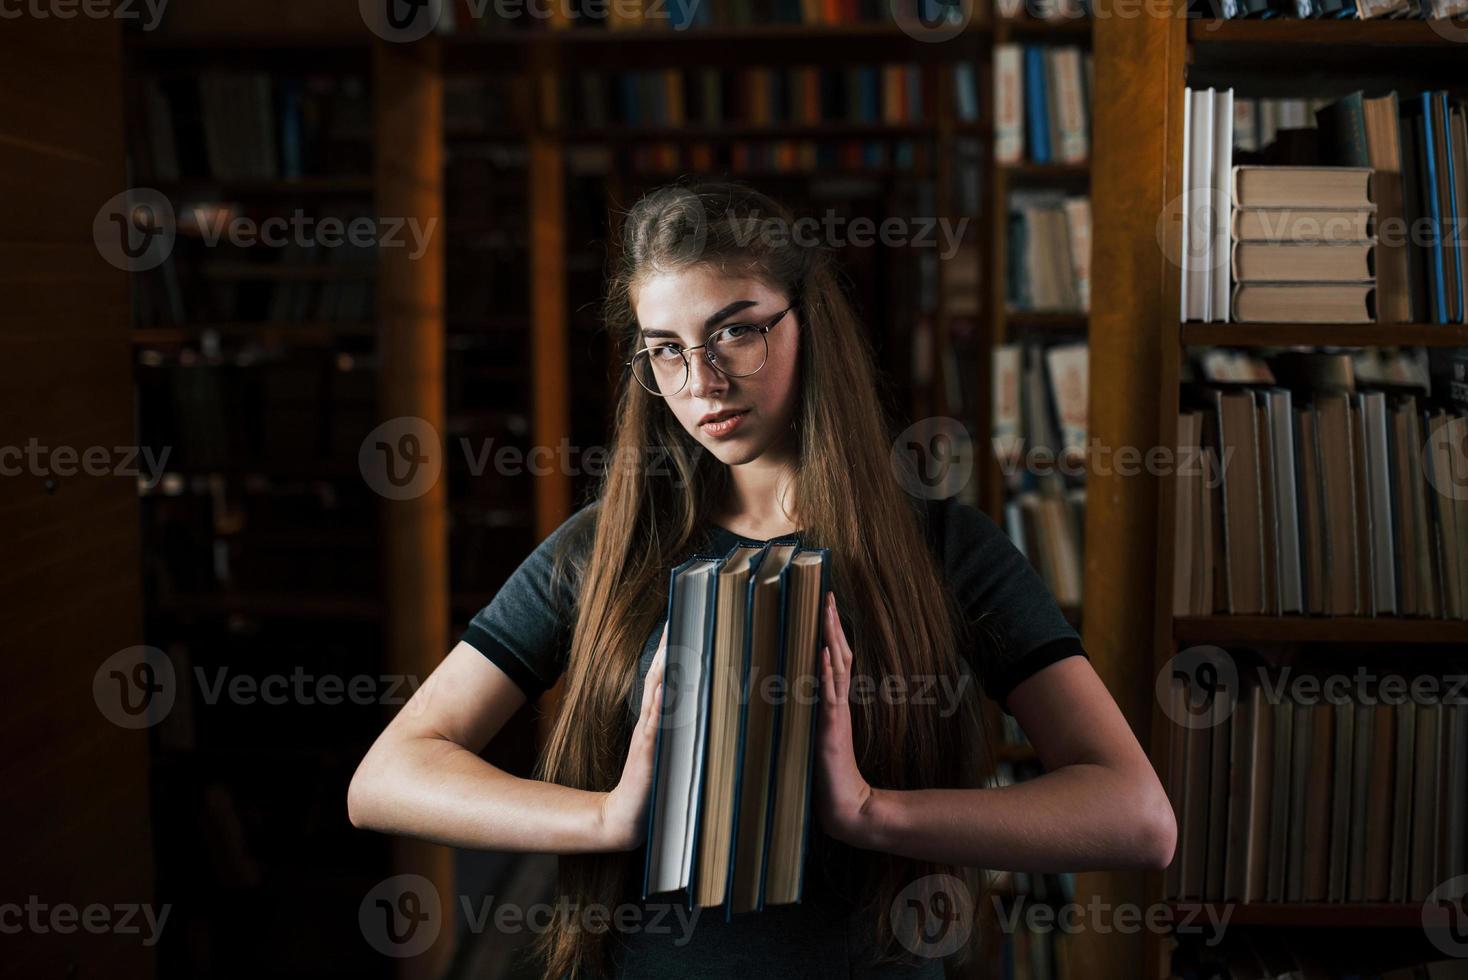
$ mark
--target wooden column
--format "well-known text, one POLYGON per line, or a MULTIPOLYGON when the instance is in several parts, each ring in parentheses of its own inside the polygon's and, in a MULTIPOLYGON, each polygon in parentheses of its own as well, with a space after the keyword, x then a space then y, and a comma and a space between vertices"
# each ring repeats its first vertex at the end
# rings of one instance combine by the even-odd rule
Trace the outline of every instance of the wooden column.
MULTIPOLYGON (((1134 447, 1143 454, 1160 440, 1158 419, 1177 398, 1160 392, 1163 378, 1177 376, 1163 361, 1176 358, 1178 272, 1158 242, 1159 218, 1180 189, 1179 159, 1168 152, 1170 128, 1180 128, 1187 23, 1181 15, 1158 17, 1099 17, 1094 25, 1095 91, 1105 94, 1094 105, 1093 215, 1093 292, 1090 337, 1091 376, 1090 431, 1104 448, 1134 447)), ((1090 473, 1086 521, 1083 638, 1089 655, 1144 746, 1151 745, 1154 656, 1162 616, 1171 614, 1170 604, 1159 604, 1157 566, 1159 479, 1147 474, 1121 476, 1112 471, 1090 473)), ((1085 963, 1088 977, 1128 979, 1155 976, 1155 957, 1144 957, 1148 936, 1088 929, 1075 935, 1075 962, 1085 963)), ((1123 902, 1144 906, 1161 892, 1143 873, 1097 873, 1078 876, 1077 901, 1085 904, 1094 893, 1113 906, 1123 902)))
MULTIPOLYGON (((6 379, 0 387, 0 525, 5 528, 0 566, 1 653, 7 670, 0 781, 10 834, 5 862, 6 901, 41 903, 43 924, 63 905, 75 908, 71 932, 22 930, 4 937, 3 975, 20 977, 73 976, 150 977, 155 971, 156 947, 143 945, 149 927, 132 934, 90 931, 79 913, 92 905, 155 906, 150 821, 148 728, 117 724, 122 706, 160 708, 163 699, 130 684, 141 661, 108 664, 114 654, 142 645, 140 527, 136 466, 128 271, 107 261, 94 237, 94 219, 125 188, 120 21, 110 18, 38 18, 23 14, 0 27, 0 50, 9 83, 0 87, 0 176, 6 219, 0 232, 0 292, 6 299, 0 344, 6 379)), ((129 208, 108 206, 101 227, 110 228, 108 215, 125 216, 129 208)), ((111 254, 123 263, 120 236, 111 254)))
MULTIPOLYGON (((374 56, 375 167, 376 209, 379 220, 415 220, 426 230, 430 221, 437 221, 423 254, 415 258, 410 248, 382 248, 379 252, 378 292, 381 365, 379 407, 380 419, 423 418, 439 433, 441 476, 426 493, 406 500, 383 500, 384 574, 386 625, 385 654, 388 671, 424 679, 448 652, 447 470, 444 403, 444 245, 442 165, 442 84, 437 43, 432 39, 412 45, 377 43, 374 56)), ((400 977, 424 978, 440 976, 453 951, 454 893, 453 854, 449 848, 401 837, 394 842, 396 871, 421 874, 437 885, 444 912, 439 939, 427 953, 400 961, 400 977)))

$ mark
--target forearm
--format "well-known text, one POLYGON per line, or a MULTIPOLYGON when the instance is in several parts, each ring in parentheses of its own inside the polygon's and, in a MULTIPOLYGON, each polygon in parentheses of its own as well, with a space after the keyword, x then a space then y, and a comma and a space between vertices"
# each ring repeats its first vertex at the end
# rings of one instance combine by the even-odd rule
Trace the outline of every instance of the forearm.
POLYGON ((1172 816, 1166 798, 1149 790, 1152 779, 1132 779, 1102 765, 1080 764, 1062 767, 1025 782, 1002 787, 973 789, 873 790, 851 844, 913 858, 1000 870, 1066 872, 1134 867, 1155 868, 1167 865, 1173 849, 1172 816))
POLYGON ((611 850, 601 819, 601 801, 607 794, 512 776, 450 740, 430 738, 414 738, 372 748, 354 777, 347 796, 351 823, 362 828, 415 837, 457 847, 517 852, 572 853, 611 850))

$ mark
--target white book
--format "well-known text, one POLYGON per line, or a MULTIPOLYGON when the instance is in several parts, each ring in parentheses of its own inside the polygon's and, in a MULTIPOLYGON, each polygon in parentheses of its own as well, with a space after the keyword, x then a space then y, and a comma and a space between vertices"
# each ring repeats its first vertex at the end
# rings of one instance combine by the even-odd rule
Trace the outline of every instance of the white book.
POLYGON ((1181 276, 1180 297, 1180 318, 1184 321, 1192 320, 1194 316, 1190 298, 1188 281, 1192 265, 1189 244, 1192 238, 1191 202, 1192 196, 1190 191, 1192 168, 1191 138, 1193 101, 1191 88, 1185 88, 1183 103, 1182 174, 1180 244, 1178 253, 1181 276))
POLYGON ((1024 155, 1023 78, 1021 67, 1022 50, 1019 44, 1005 43, 994 47, 994 68, 995 160, 1001 164, 1021 163, 1024 155))
POLYGON ((1068 461, 1073 464, 1084 458, 1088 426, 1088 345, 1084 343, 1050 346, 1044 354, 1060 431, 1062 449, 1068 461))
POLYGON ((1021 406, 1020 379, 1022 367, 1022 350, 1018 344, 1006 344, 995 348, 992 366, 993 416, 991 436, 995 455, 1007 480, 1016 472, 1023 449, 1021 434, 1021 406))
POLYGON ((1212 149, 1214 134, 1213 116, 1214 90, 1211 86, 1208 90, 1193 91, 1191 141, 1188 150, 1191 157, 1191 174, 1189 199, 1191 238, 1184 246, 1190 262, 1184 284, 1190 293, 1189 307, 1192 318, 1207 322, 1212 319, 1212 278, 1211 273, 1214 205, 1212 199, 1214 155, 1212 149))
POLYGON ((1078 46, 1060 46, 1052 51, 1051 72, 1056 95, 1055 102, 1058 113, 1059 140, 1057 150, 1057 160, 1067 163, 1080 163, 1086 161, 1089 155, 1088 123, 1084 100, 1082 74, 1082 53, 1078 46))
POLYGON ((1067 198, 1064 205, 1070 241, 1070 256, 1077 300, 1080 309, 1086 312, 1090 311, 1090 278, 1091 256, 1091 212, 1089 198, 1083 195, 1067 198))
POLYGON ((1233 137, 1233 88, 1216 92, 1214 100, 1213 169, 1213 232, 1210 269, 1212 285, 1210 320, 1226 323, 1230 317, 1230 309, 1231 199, 1230 183, 1233 137))

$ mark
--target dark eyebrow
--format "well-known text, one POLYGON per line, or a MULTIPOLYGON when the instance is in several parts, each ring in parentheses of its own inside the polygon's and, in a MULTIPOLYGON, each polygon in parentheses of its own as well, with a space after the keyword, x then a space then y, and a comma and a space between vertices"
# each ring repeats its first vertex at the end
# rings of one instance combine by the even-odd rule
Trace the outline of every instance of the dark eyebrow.
MULTIPOLYGON (((709 332, 722 321, 740 311, 749 307, 758 305, 758 301, 746 299, 732 302, 707 318, 704 323, 705 333, 709 332)), ((645 339, 663 338, 680 339, 676 332, 667 330, 644 330, 640 331, 645 339)))

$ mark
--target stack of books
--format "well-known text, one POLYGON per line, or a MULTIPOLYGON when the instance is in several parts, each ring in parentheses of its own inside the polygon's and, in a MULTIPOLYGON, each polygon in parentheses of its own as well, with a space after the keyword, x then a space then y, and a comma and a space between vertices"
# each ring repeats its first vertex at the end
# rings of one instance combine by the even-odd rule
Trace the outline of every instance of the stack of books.
POLYGON ((725 916, 800 901, 809 828, 816 718, 819 693, 822 603, 829 586, 829 549, 800 547, 792 540, 776 540, 761 545, 739 544, 722 557, 695 556, 673 569, 670 576, 664 695, 657 739, 646 843, 643 895, 685 892, 689 908, 724 906, 725 916))
POLYGON ((1375 318, 1375 238, 1371 231, 1375 208, 1371 195, 1371 168, 1280 166, 1234 166, 1231 173, 1230 270, 1235 284, 1232 297, 1237 322, 1372 322, 1375 318))

